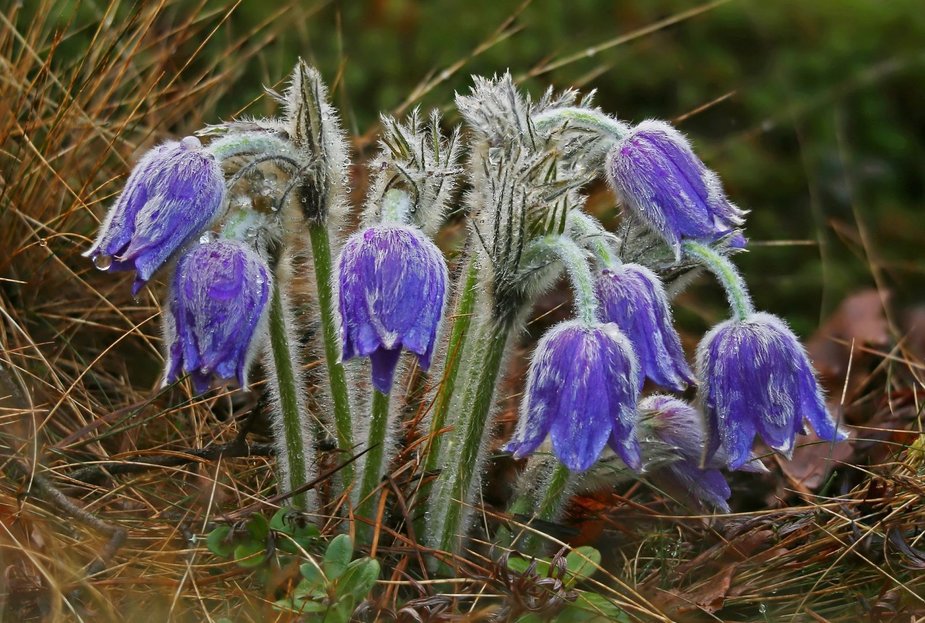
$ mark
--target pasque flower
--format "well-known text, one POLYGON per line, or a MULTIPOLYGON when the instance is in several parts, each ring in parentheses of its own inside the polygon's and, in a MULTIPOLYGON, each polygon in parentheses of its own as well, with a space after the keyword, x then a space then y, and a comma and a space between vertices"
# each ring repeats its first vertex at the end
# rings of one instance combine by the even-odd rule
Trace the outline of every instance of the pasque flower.
POLYGON ((804 430, 804 419, 808 421, 822 440, 839 441, 847 438, 827 411, 822 392, 807 354, 797 338, 782 320, 770 314, 755 312, 742 319, 727 320, 711 329, 698 346, 697 359, 698 377, 701 381, 701 400, 707 423, 707 446, 705 455, 709 460, 720 447, 725 451, 729 468, 736 469, 749 460, 749 453, 756 433, 771 448, 787 456, 792 453, 796 434, 804 430))
POLYGON ((100 269, 137 271, 132 293, 137 293, 144 284, 178 249, 203 230, 208 223, 216 217, 224 201, 225 185, 221 167, 212 155, 205 151, 197 138, 189 136, 179 141, 166 142, 147 152, 133 170, 119 198, 109 211, 93 245, 84 255, 92 258, 100 269))
MULTIPOLYGON (((612 148, 607 160, 607 176, 610 183, 625 205, 658 233, 674 249, 676 256, 680 256, 680 244, 683 239, 711 242, 735 232, 744 222, 744 213, 727 199, 718 176, 705 165, 693 151, 685 137, 665 121, 647 120, 634 127, 612 148)), ((746 240, 737 232, 731 242, 732 246, 743 247, 746 240)))
MULTIPOLYGON (((648 423, 656 437, 673 448, 679 456, 678 460, 654 471, 651 476, 655 481, 665 481, 682 495, 686 496, 698 503, 705 503, 724 512, 729 512, 728 499, 732 492, 720 468, 725 465, 725 453, 721 448, 705 465, 701 466, 705 437, 702 425, 702 418, 695 408, 684 401, 672 396, 656 394, 644 398, 639 404, 640 414, 648 423)), ((743 471, 766 471, 764 465, 752 455, 741 467, 743 471)))
POLYGON ((183 372, 189 373, 197 394, 208 390, 214 376, 224 379, 236 378, 242 387, 246 387, 249 364, 263 346, 268 297, 272 283, 269 269, 261 256, 246 243, 230 240, 218 240, 195 246, 180 257, 173 277, 165 321, 165 334, 168 351, 165 384, 177 380, 183 372))
POLYGON ((601 306, 601 320, 616 323, 632 343, 644 375, 663 387, 681 391, 689 384, 694 383, 694 378, 683 352, 679 336, 672 323, 671 312, 663 285, 657 276, 649 269, 638 264, 629 263, 601 270, 595 284, 596 295, 601 306))
POLYGON ((550 434, 554 455, 570 470, 578 472, 588 469, 597 459, 607 442, 629 467, 638 470, 641 466, 640 448, 635 429, 637 418, 636 406, 639 390, 638 363, 628 340, 614 323, 589 325, 581 321, 566 321, 552 328, 539 340, 528 371, 527 384, 518 426, 506 449, 519 458, 533 452, 550 434))
POLYGON ((429 367, 445 303, 448 276, 445 260, 437 247, 418 230, 412 227, 391 223, 371 227, 356 233, 348 239, 338 259, 336 273, 341 324, 342 356, 344 360, 357 356, 369 356, 372 364, 372 379, 374 387, 382 393, 390 392, 396 367, 402 347, 417 354, 420 366, 425 369, 429 367))

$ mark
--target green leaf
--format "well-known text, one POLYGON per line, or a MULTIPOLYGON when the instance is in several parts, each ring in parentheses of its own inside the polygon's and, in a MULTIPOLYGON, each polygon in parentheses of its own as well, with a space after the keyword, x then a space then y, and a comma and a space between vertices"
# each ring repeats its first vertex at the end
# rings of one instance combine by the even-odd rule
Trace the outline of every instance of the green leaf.
POLYGON ((588 546, 582 546, 570 551, 566 558, 566 563, 569 573, 574 576, 573 583, 590 578, 597 570, 601 561, 601 555, 599 551, 592 547, 588 546))
POLYGON ((248 521, 246 525, 246 529, 252 540, 258 542, 262 545, 265 544, 269 535, 269 525, 265 517, 256 513, 248 521))
POLYGON ((355 609, 355 603, 353 599, 349 598, 342 600, 333 607, 329 609, 324 619, 324 623, 349 623, 351 619, 352 614, 355 609))
POLYGON ((320 601, 315 601, 311 599, 298 597, 296 598, 286 598, 278 600, 273 604, 277 609, 299 613, 310 614, 314 614, 323 612, 327 610, 328 606, 320 601))
POLYGON ((301 565, 300 568, 301 575, 309 582, 317 586, 324 586, 327 580, 316 562, 310 561, 301 565))
POLYGON ((234 552, 234 544, 229 537, 232 531, 230 527, 226 525, 220 525, 208 534, 206 541, 207 548, 214 554, 223 558, 229 557, 234 552))
MULTIPOLYGON (((507 564, 510 569, 520 574, 525 574, 533 559, 510 556, 508 559, 507 564)), ((550 561, 543 559, 536 559, 535 573, 540 577, 547 577, 550 566, 550 561)))
POLYGON ((323 566, 327 578, 332 581, 340 577, 344 572, 352 557, 353 549, 352 541, 348 535, 341 534, 334 538, 330 543, 325 554, 323 566))
POLYGON ((380 575, 380 564, 376 559, 365 558, 350 563, 338 584, 337 591, 338 596, 350 595, 357 600, 365 599, 374 586, 380 575))
POLYGON ((621 609, 607 599, 597 593, 580 591, 575 602, 571 603, 559 613, 556 619, 558 623, 631 623, 632 619, 621 609))
POLYGON ((517 618, 515 623, 544 623, 544 619, 537 615, 532 613, 528 613, 517 618))
POLYGON ((236 546, 234 550, 234 557, 237 564, 244 568, 253 568, 262 564, 266 555, 266 550, 264 544, 251 541, 246 541, 236 546))
POLYGON ((270 520, 269 527, 272 530, 286 534, 292 534, 295 522, 291 520, 289 516, 293 512, 291 508, 287 507, 282 507, 276 511, 270 520))

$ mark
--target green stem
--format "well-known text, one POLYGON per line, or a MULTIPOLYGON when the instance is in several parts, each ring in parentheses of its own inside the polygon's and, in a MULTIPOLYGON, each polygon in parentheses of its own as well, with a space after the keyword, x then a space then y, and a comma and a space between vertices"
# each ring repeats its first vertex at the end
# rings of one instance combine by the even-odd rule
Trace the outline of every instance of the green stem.
MULTIPOLYGON (((269 315, 269 330, 276 385, 284 438, 282 447, 287 455, 279 459, 285 462, 288 481, 285 487, 288 491, 294 491, 306 483, 307 463, 303 430, 298 398, 300 389, 297 384, 289 338, 290 333, 286 325, 286 317, 279 285, 274 284, 269 315)), ((306 491, 292 497, 292 502, 295 508, 306 509, 306 491)))
POLYGON ((428 524, 440 530, 438 544, 445 551, 456 551, 457 537, 465 505, 469 503, 469 494, 475 472, 481 467, 479 457, 493 401, 495 388, 511 326, 509 323, 496 323, 490 320, 482 330, 476 346, 473 350, 477 359, 472 362, 463 403, 465 416, 459 419, 459 426, 454 437, 454 447, 458 447, 459 452, 445 461, 445 484, 440 495, 432 496, 431 520, 444 514, 444 521, 434 521, 428 524))
POLYGON ((590 243, 590 248, 602 267, 613 269, 621 264, 619 257, 607 241, 608 237, 614 238, 612 234, 606 231, 597 219, 578 210, 572 210, 568 217, 568 225, 578 237, 588 239, 590 243))
POLYGON ((384 223, 394 223, 407 224, 411 208, 411 199, 408 193, 402 190, 392 188, 386 192, 383 198, 381 208, 381 221, 384 223))
MULTIPOLYGON (((375 509, 375 499, 373 492, 381 481, 384 469, 385 446, 388 429, 389 401, 389 395, 373 389, 372 415, 368 439, 368 448, 358 497, 359 505, 356 511, 357 515, 372 520, 375 509)), ((357 532, 361 540, 367 540, 371 530, 371 526, 365 523, 359 523, 357 532)))
POLYGON ((255 132, 251 133, 234 134, 217 139, 207 146, 207 150, 213 154, 219 160, 224 160, 233 157, 246 154, 258 154, 267 156, 274 155, 300 160, 298 153, 292 144, 267 132, 255 132))
POLYGON ((598 110, 576 107, 564 107, 547 110, 533 117, 535 127, 540 130, 546 130, 558 125, 563 125, 567 122, 570 126, 592 130, 611 137, 615 140, 621 140, 631 128, 629 126, 609 116, 598 110))
MULTIPOLYGON (((553 469, 545 488, 545 492, 536 509, 535 518, 547 522, 555 521, 558 517, 567 498, 569 485, 573 476, 566 466, 556 461, 553 469)), ((523 548, 526 553, 536 554, 540 541, 535 534, 531 533, 526 537, 523 548)))
MULTIPOLYGON (((324 223, 310 222, 308 228, 314 263, 315 277, 324 348, 333 405, 335 427, 339 450, 348 458, 353 451, 353 435, 348 390, 345 371, 339 357, 340 347, 334 313, 334 304, 332 287, 332 259, 328 232, 324 223)), ((344 466, 341 472, 345 488, 350 487, 355 476, 352 463, 344 466)))
MULTIPOLYGON (((442 381, 437 394, 430 426, 428 442, 425 449, 422 474, 425 476, 435 470, 444 440, 444 436, 440 432, 444 427, 454 392, 462 355, 471 323, 475 300, 478 271, 474 257, 470 256, 465 274, 465 279, 457 301, 453 316, 453 326, 448 343, 442 381)), ((428 500, 431 489, 431 483, 422 483, 416 496, 420 500, 428 500)), ((424 528, 423 514, 416 523, 416 531, 419 535, 424 528)))
POLYGON ((548 244, 551 251, 555 253, 566 269, 572 286, 576 310, 580 319, 588 324, 598 323, 598 311, 599 305, 594 286, 594 277, 584 252, 571 238, 564 236, 547 237, 541 244, 548 244))
POLYGON ((739 274, 736 268, 727 257, 719 253, 709 246, 688 239, 681 244, 685 253, 698 261, 714 274, 725 290, 731 311, 738 320, 743 320, 754 313, 754 307, 744 281, 739 274))

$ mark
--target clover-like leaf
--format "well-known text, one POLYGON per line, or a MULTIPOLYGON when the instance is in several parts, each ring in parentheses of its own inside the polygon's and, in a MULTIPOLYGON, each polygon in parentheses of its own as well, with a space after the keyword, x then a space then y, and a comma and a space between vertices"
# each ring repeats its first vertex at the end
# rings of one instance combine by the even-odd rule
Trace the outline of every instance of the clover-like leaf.
POLYGON ((232 531, 230 527, 226 525, 219 525, 208 534, 206 541, 207 548, 214 554, 223 558, 227 558, 233 553, 235 546, 230 538, 232 531))
POLYGON ((336 580, 343 574, 351 560, 353 552, 353 544, 351 538, 347 535, 341 534, 334 538, 329 544, 324 557, 323 567, 325 574, 330 581, 336 580))
POLYGON ((339 596, 349 595, 358 600, 366 598, 380 576, 380 564, 376 559, 365 558, 350 563, 338 583, 337 592, 339 596))

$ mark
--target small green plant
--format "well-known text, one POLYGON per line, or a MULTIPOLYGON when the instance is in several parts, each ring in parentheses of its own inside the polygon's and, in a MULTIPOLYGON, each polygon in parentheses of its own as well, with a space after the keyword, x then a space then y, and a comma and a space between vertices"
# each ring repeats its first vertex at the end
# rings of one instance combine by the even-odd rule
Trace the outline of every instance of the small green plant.
POLYGON ((353 541, 348 535, 338 535, 329 544, 320 563, 311 558, 300 566, 301 579, 290 596, 279 600, 274 604, 278 609, 312 616, 312 620, 336 623, 349 621, 357 606, 369 593, 379 578, 380 566, 377 560, 367 557, 353 560, 353 541))
POLYGON ((264 565, 277 555, 303 555, 315 546, 320 531, 301 514, 289 508, 282 508, 276 512, 269 521, 262 515, 254 514, 247 521, 235 526, 220 525, 211 531, 206 538, 207 548, 214 554, 223 558, 231 558, 241 567, 250 569, 264 565))

